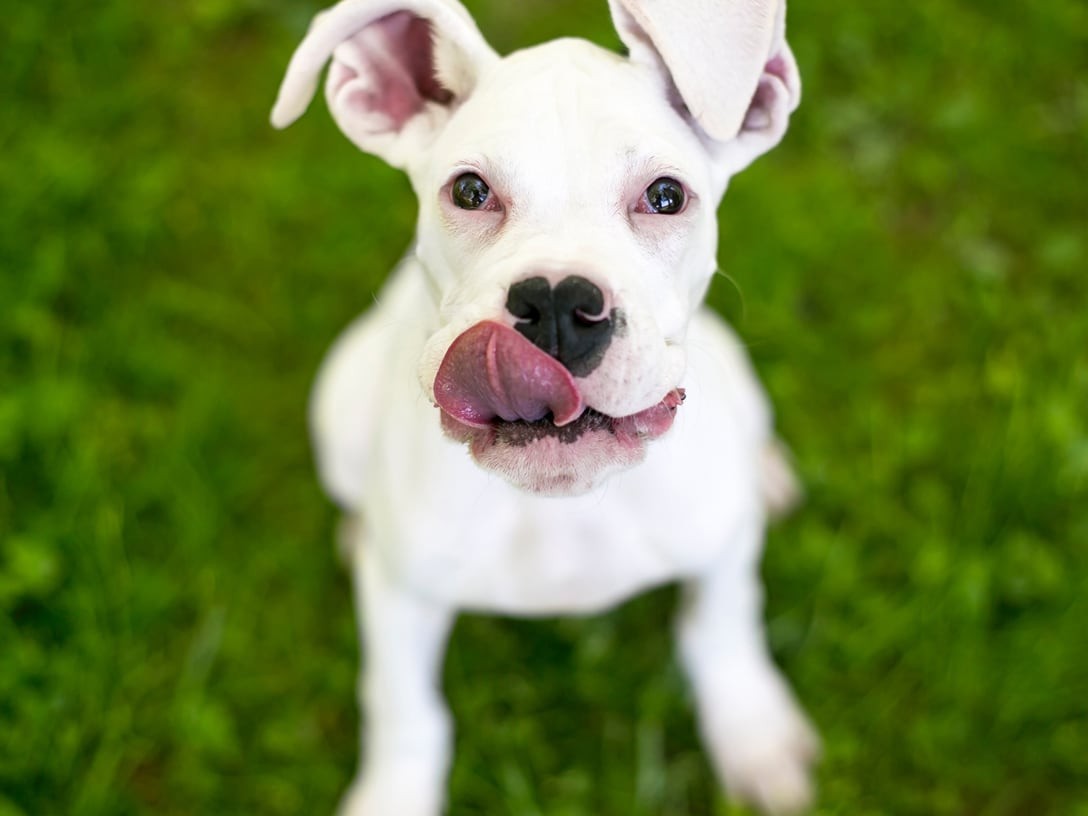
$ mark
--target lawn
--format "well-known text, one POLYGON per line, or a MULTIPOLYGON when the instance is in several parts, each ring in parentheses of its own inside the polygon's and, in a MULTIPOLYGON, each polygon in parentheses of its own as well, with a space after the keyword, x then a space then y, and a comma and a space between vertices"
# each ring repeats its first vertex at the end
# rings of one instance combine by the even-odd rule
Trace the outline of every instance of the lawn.
MULTIPOLYGON (((415 207, 406 181, 344 140, 319 104, 290 131, 273 132, 266 120, 283 67, 317 5, 298 0, 80 3, 11 3, 0 39, 0 816, 167 814, 317 814, 330 812, 355 765, 357 717, 353 687, 358 658, 348 581, 333 547, 334 511, 317 486, 304 429, 307 392, 320 358, 336 333, 367 303, 411 238, 415 207)), ((807 503, 772 532, 765 561, 768 631, 775 654, 825 738, 817 814, 1088 816, 1088 26, 1088 6, 1078 0, 821 4, 797 0, 790 9, 790 39, 801 65, 806 95, 783 145, 736 179, 721 210, 721 275, 709 296, 747 341, 807 488, 807 503)), ((676 591, 664 588, 599 618, 547 621, 462 618, 452 641, 444 683, 459 723, 451 813, 530 816, 631 816, 741 813, 719 797, 697 741, 668 631, 676 591)), ((466 0, 491 42, 504 53, 562 33, 616 46, 604 2, 466 0)))

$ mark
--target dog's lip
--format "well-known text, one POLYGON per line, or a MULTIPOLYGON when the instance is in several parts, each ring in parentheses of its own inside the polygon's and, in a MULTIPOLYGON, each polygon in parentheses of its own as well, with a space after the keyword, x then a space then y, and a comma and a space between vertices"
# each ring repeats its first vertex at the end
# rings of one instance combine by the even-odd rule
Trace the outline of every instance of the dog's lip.
POLYGON ((484 423, 468 423, 442 409, 441 420, 444 432, 455 441, 470 443, 474 448, 500 443, 513 447, 521 447, 543 439, 555 439, 562 443, 574 443, 586 433, 594 432, 610 434, 622 446, 632 447, 661 436, 671 428, 678 408, 686 398, 685 389, 678 387, 669 392, 658 403, 637 413, 621 417, 612 417, 588 406, 575 417, 559 425, 550 414, 533 421, 523 419, 509 420, 494 418, 484 423))
POLYGON ((467 329, 452 342, 435 376, 434 395, 446 436, 468 444, 476 457, 491 449, 513 450, 541 444, 568 451, 561 458, 568 460, 604 450, 636 454, 646 441, 660 436, 670 429, 677 409, 684 398, 684 389, 674 388, 653 405, 630 415, 615 417, 588 406, 570 370, 508 325, 484 320, 467 329))

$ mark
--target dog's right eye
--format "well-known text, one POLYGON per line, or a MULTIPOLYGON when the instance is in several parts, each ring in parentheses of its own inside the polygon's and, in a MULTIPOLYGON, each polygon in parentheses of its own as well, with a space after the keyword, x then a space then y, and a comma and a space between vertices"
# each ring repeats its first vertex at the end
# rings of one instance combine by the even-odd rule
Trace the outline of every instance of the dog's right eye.
POLYGON ((487 202, 490 195, 490 189, 484 180, 474 173, 464 173, 454 181, 451 190, 451 198, 454 204, 461 209, 474 210, 482 208, 487 202))
POLYGON ((670 215, 678 213, 683 210, 686 200, 684 189, 680 182, 668 177, 662 177, 655 180, 645 191, 640 205, 644 207, 643 211, 650 213, 670 215))

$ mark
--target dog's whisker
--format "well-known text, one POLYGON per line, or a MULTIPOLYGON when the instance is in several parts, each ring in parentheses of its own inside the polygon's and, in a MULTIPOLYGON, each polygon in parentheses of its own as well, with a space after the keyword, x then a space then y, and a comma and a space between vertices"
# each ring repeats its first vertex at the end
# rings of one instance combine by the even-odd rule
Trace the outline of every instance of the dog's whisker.
POLYGON ((729 283, 737 295, 740 301, 740 319, 743 321, 747 316, 747 301, 742 287, 739 282, 732 274, 725 271, 720 267, 715 267, 714 275, 724 280, 729 283))

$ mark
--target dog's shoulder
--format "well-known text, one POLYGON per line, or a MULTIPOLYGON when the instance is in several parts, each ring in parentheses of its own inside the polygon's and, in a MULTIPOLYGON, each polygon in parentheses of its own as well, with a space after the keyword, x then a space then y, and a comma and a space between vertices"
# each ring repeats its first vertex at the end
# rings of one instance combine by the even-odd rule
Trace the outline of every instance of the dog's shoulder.
POLYGON ((396 270, 371 307, 342 331, 324 358, 312 389, 309 410, 310 431, 320 480, 327 494, 345 510, 356 510, 364 494, 375 436, 395 395, 390 393, 403 387, 404 376, 398 361, 413 350, 404 348, 411 340, 412 303, 421 295, 413 289, 423 285, 407 260, 396 270))
POLYGON ((728 406, 732 421, 743 435, 757 445, 763 444, 772 434, 773 419, 771 405, 754 370, 742 340, 719 315, 706 307, 702 307, 694 314, 689 331, 688 344, 690 360, 688 378, 711 392, 715 401, 728 406))
POLYGON ((720 388, 716 397, 729 406, 733 420, 746 441, 757 451, 760 489, 766 509, 773 519, 788 513, 802 499, 803 489, 794 471, 788 447, 775 435, 773 408, 753 367, 742 340, 724 320, 707 308, 703 308, 694 316, 689 344, 692 349, 700 375, 706 377, 706 370, 712 371, 709 381, 720 388))
POLYGON ((371 438, 379 407, 371 395, 380 392, 382 351, 389 343, 388 332, 384 331, 380 316, 374 312, 367 312, 352 323, 338 338, 323 361, 312 391, 309 411, 310 427, 317 469, 324 490, 344 509, 354 509, 362 496, 371 438))

